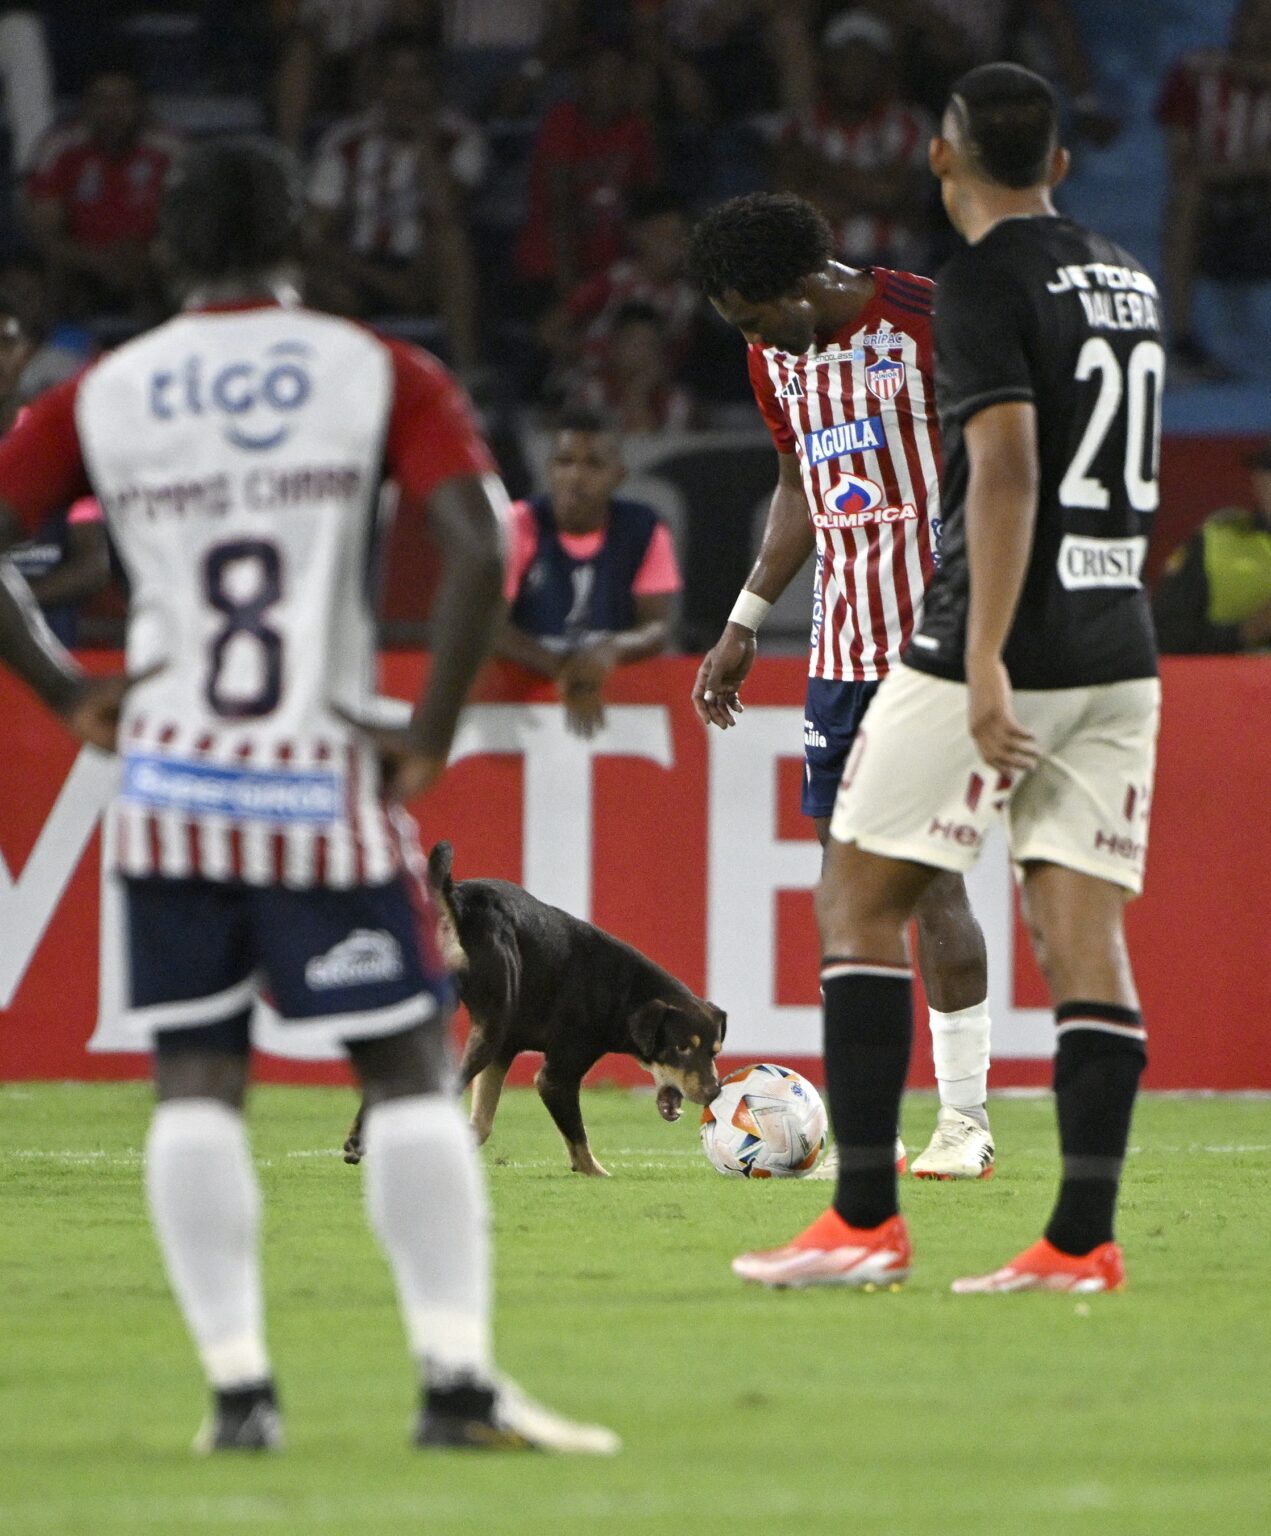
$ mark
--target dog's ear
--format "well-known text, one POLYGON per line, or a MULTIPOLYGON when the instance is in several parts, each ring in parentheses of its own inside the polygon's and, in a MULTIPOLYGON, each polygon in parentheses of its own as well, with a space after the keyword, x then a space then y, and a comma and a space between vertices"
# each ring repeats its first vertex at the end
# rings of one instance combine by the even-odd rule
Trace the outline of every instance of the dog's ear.
POLYGON ((712 1013, 719 1027, 719 1038, 721 1045, 726 1037, 727 1023, 727 1015, 725 1011, 719 1008, 714 1005, 710 1005, 712 1013))
POLYGON ((669 1010, 669 1005, 661 999, 653 999, 640 1006, 630 1017, 628 1024, 629 1033, 641 1060, 650 1061, 654 1059, 666 1014, 669 1010))
POLYGON ((453 847, 449 842, 443 841, 434 846, 428 857, 428 881, 433 890, 444 896, 449 895, 452 884, 453 847))

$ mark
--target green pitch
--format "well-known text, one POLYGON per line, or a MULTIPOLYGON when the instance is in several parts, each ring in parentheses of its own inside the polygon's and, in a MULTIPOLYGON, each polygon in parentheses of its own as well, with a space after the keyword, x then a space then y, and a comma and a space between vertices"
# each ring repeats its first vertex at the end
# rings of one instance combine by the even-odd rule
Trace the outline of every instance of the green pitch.
MULTIPOLYGON (((498 1341, 504 1367, 556 1408, 616 1426, 627 1448, 614 1462, 420 1455, 404 1445, 413 1392, 385 1268, 362 1222, 360 1178, 334 1155, 354 1101, 351 1092, 264 1089, 250 1114, 267 1202, 266 1257, 271 1339, 291 1446, 281 1458, 195 1461, 185 1449, 203 1410, 203 1390, 142 1211, 140 1156, 149 1098, 141 1086, 43 1086, 0 1089, 0 1155, 5 1187, 0 1246, 0 1532, 188 1536, 239 1531, 281 1536, 482 1533, 702 1533, 723 1529, 898 1536, 1103 1536, 1256 1536, 1271 1530, 1267 1256, 1271 1251, 1271 1102, 1145 1099, 1136 1119, 1121 1226, 1133 1288, 1116 1297, 952 1297, 953 1276, 997 1266, 1039 1233, 1055 1177, 1050 1104, 1036 1100, 997 1100, 998 1177, 982 1186, 904 1184, 918 1254, 916 1276, 900 1294, 766 1293, 741 1287, 727 1272, 734 1251, 786 1238, 823 1206, 826 1185, 724 1181, 699 1157, 693 1121, 662 1125, 648 1096, 599 1090, 585 1100, 594 1149, 615 1177, 591 1182, 570 1174, 548 1117, 528 1092, 507 1094, 486 1158, 492 1179, 498 1252, 498 1341)), ((906 1141, 919 1146, 933 1122, 930 1099, 909 1102, 906 1141)))

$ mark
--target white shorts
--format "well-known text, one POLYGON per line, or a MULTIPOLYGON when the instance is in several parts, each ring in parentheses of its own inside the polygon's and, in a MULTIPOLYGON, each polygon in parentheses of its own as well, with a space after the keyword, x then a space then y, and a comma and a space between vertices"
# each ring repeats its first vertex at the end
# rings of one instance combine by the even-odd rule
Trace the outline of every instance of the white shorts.
POLYGON ((1037 861, 1053 863, 1115 883, 1137 894, 1142 889, 1160 707, 1160 684, 1155 678, 1060 690, 1014 692, 1016 718, 1037 738, 1042 758, 1036 768, 1023 773, 1001 774, 984 763, 968 730, 966 685, 943 680, 902 665, 888 675, 871 705, 847 762, 830 826, 831 837, 873 853, 965 874, 975 863, 992 820, 1001 811, 1015 865, 1037 861))

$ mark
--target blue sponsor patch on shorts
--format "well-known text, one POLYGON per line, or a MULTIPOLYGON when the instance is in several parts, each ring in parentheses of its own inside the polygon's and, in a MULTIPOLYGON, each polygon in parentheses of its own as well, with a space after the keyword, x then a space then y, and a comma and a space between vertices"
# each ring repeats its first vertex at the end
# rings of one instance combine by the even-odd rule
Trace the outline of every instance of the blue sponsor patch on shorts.
POLYGON ((809 465, 816 466, 852 454, 878 450, 884 446, 885 434, 881 416, 871 417, 834 424, 805 435, 805 449, 809 465))
POLYGON ((195 816, 214 815, 236 820, 325 824, 339 820, 342 806, 341 778, 328 771, 264 771, 130 754, 124 761, 121 794, 123 799, 156 811, 172 810, 195 816))

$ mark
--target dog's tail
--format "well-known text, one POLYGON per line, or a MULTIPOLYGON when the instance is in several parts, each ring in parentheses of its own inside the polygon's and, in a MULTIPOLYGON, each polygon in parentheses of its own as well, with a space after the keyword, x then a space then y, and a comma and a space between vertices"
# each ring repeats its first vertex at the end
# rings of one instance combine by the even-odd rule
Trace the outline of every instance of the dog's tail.
POLYGON ((460 974, 467 968, 468 961, 459 932, 454 900, 455 888, 452 876, 453 849, 451 843, 443 841, 434 846, 428 857, 427 870, 428 884, 437 909, 437 933, 444 960, 453 973, 460 974))
POLYGON ((433 892, 449 904, 454 882, 452 877, 453 857, 453 846, 447 841, 438 842, 432 849, 427 860, 428 880, 433 892))

